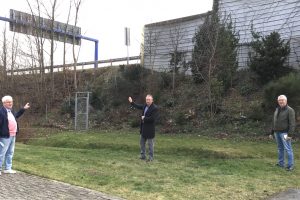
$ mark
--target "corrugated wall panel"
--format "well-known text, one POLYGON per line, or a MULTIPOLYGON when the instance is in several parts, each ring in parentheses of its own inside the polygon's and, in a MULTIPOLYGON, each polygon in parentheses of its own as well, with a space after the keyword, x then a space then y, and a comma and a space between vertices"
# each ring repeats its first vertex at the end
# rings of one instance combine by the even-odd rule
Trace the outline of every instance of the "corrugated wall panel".
POLYGON ((172 20, 165 22, 161 22, 153 24, 147 25, 144 28, 144 46, 143 58, 145 67, 159 71, 170 71, 171 69, 170 62, 171 58, 171 54, 177 47, 177 51, 184 52, 185 56, 184 58, 187 62, 191 60, 191 56, 194 45, 192 40, 199 26, 203 24, 205 15, 201 14, 202 15, 191 16, 189 17, 172 20), (149 35, 152 35, 152 40, 153 41, 149 42, 149 35), (157 36, 155 40, 153 36, 154 32, 157 36), (152 47, 150 54, 150 43, 152 47))
MULTIPOLYGON (((247 67, 249 47, 247 44, 252 41, 251 28, 252 24, 255 31, 267 35, 274 31, 278 31, 283 39, 291 39, 291 53, 288 61, 290 65, 296 68, 299 68, 300 52, 300 0, 223 0, 219 0, 219 14, 223 17, 230 15, 231 18, 235 25, 235 29, 239 33, 240 41, 240 45, 238 51, 238 62, 240 67, 247 67)), ((185 52, 185 60, 190 61, 194 44, 192 40, 200 25, 202 25, 206 16, 211 13, 202 14, 146 25, 144 28, 144 50, 142 53, 145 68, 148 68, 160 71, 166 71, 170 70, 170 66, 171 52, 173 52, 176 46, 179 51, 185 52), (147 35, 154 33, 157 35, 155 42, 152 37, 151 42, 147 39, 147 35), (180 38, 174 41, 174 36, 179 31, 180 38), (149 46, 152 46, 150 54, 149 46), (177 45, 173 44, 178 41, 177 45)))
MULTIPOLYGON (((260 32, 264 35, 267 35, 274 31, 280 32, 282 38, 287 39, 291 39, 291 53, 288 62, 292 66, 298 69, 299 65, 300 45, 299 40, 295 39, 300 37, 300 0, 263 0, 265 1, 257 0, 219 0, 219 14, 223 17, 230 15, 232 20, 235 24, 236 31, 238 31, 240 35, 240 43, 243 44, 248 43, 252 41, 251 29, 251 25, 253 25, 253 31, 260 32)), ((242 67, 247 66, 248 54, 248 47, 240 47, 239 56, 239 66, 242 67)))

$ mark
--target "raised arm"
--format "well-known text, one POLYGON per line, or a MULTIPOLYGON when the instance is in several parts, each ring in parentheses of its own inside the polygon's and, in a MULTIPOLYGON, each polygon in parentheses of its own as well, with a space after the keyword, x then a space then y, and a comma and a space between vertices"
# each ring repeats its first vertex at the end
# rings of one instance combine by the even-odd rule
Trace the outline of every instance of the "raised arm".
POLYGON ((22 108, 16 113, 15 112, 15 117, 18 118, 25 112, 25 110, 29 109, 30 107, 29 103, 25 103, 27 104, 22 108))
POLYGON ((133 107, 138 109, 143 110, 144 106, 143 104, 137 104, 133 101, 131 97, 128 97, 128 100, 133 107))

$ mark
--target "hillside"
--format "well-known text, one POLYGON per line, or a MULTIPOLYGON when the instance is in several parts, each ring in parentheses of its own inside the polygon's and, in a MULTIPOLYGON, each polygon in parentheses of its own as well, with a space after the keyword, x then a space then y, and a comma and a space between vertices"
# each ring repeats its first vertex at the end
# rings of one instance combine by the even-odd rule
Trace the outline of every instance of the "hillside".
POLYGON ((22 127, 33 127, 37 126, 56 127, 63 129, 74 129, 74 103, 75 91, 91 91, 89 126, 95 129, 127 129, 139 127, 139 112, 132 109, 128 103, 128 96, 132 96, 137 103, 143 103, 145 95, 149 93, 153 94, 155 103, 160 107, 160 118, 158 128, 160 133, 166 133, 170 134, 181 133, 191 134, 196 133, 211 135, 218 137, 227 137, 239 135, 244 136, 259 136, 269 134, 273 110, 265 108, 262 90, 256 83, 251 73, 247 71, 239 71, 233 83, 233 87, 216 97, 215 111, 211 117, 209 101, 207 99, 207 89, 204 84, 195 84, 190 76, 185 76, 181 74, 176 74, 174 92, 172 86, 172 73, 153 73, 136 65, 127 67, 122 66, 92 70, 77 71, 77 90, 74 89, 73 72, 55 73, 54 92, 52 93, 50 85, 50 77, 46 74, 43 82, 40 75, 21 75, 7 78, 6 85, 1 84, 1 95, 9 94, 14 97, 16 109, 27 101, 31 103, 32 107, 21 121, 22 127))

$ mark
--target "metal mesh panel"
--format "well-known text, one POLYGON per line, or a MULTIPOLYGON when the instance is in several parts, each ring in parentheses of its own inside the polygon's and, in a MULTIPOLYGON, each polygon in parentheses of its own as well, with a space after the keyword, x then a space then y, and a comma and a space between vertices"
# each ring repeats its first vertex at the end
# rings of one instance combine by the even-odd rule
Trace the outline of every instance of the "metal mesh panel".
POLYGON ((75 130, 88 130, 88 126, 89 120, 88 121, 89 113, 89 92, 78 92, 76 93, 75 104, 75 130))

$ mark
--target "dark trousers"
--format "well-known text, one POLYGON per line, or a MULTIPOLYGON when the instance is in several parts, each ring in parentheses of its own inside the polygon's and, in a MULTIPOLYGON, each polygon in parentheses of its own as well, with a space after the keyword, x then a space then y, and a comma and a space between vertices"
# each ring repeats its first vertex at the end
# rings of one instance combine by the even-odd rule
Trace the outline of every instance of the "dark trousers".
POLYGON ((150 139, 148 139, 144 138, 141 134, 140 138, 140 142, 141 156, 142 159, 146 159, 146 143, 148 140, 149 152, 149 160, 153 160, 154 156, 154 138, 150 139))

